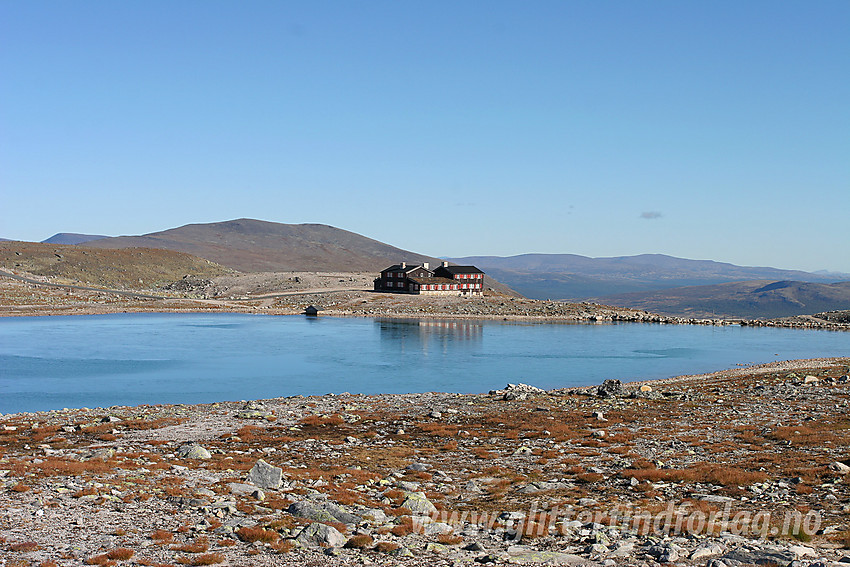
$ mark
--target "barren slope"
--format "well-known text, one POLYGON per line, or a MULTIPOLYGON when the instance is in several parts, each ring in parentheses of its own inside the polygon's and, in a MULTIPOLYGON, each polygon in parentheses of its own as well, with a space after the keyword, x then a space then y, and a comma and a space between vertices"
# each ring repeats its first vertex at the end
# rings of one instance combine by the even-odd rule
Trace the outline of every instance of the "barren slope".
POLYGON ((0 266, 8 270, 100 286, 121 289, 152 289, 180 279, 187 274, 207 278, 232 273, 229 269, 201 258, 170 250, 138 248, 119 250, 95 249, 81 246, 46 244, 11 241, 0 243, 0 266))

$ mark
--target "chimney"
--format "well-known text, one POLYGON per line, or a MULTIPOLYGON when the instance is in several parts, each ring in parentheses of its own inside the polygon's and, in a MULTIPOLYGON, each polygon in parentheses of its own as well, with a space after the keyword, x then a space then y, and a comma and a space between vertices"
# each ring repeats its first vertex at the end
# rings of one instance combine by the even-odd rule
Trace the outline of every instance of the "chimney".
POLYGON ((406 262, 401 262, 401 264, 400 264, 402 269, 406 269, 406 262))
POLYGON ((443 261, 442 263, 442 267, 447 267, 449 266, 449 262, 447 261, 443 261))
POLYGON ((427 270, 430 270, 428 261, 423 263, 423 268, 427 270))

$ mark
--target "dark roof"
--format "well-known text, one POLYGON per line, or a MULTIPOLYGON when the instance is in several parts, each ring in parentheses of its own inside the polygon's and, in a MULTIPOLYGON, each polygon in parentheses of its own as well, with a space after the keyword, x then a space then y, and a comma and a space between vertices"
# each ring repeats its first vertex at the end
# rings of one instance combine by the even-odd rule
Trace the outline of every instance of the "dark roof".
POLYGON ((407 265, 406 267, 402 267, 401 264, 395 264, 381 271, 382 272, 394 271, 398 271, 409 272, 416 269, 424 269, 430 272, 434 271, 419 264, 407 265))
POLYGON ((421 284, 451 284, 455 285, 461 283, 456 280, 453 280, 448 278, 436 277, 413 277, 409 280, 421 284))
POLYGON ((473 273, 485 273, 474 266, 468 266, 450 265, 448 266, 440 266, 435 269, 440 269, 445 270, 452 274, 473 273))

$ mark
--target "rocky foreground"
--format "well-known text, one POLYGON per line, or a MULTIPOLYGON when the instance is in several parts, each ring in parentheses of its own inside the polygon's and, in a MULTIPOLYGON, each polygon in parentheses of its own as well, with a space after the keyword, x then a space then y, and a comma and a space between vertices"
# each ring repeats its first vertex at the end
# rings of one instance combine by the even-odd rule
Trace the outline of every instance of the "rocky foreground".
POLYGON ((0 566, 39 565, 469 565, 482 564, 782 566, 847 565, 850 561, 850 358, 780 363, 707 375, 625 385, 613 380, 592 388, 548 391, 517 384, 485 394, 333 395, 190 406, 172 405, 65 410, 0 416, 0 566))

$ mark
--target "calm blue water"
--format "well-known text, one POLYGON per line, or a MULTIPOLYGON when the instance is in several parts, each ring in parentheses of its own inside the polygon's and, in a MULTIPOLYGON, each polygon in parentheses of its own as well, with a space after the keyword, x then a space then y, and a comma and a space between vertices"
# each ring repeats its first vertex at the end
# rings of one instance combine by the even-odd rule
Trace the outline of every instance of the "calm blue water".
POLYGON ((707 372, 748 364, 798 358, 850 355, 850 333, 783 329, 632 324, 593 325, 483 321, 399 320, 321 317, 317 319, 229 314, 130 314, 126 315, 0 318, 0 412, 6 413, 71 407, 203 402, 331 393, 394 393, 431 391, 480 392, 502 387, 508 382, 524 382, 545 388, 598 384, 608 378, 635 380, 707 372))

